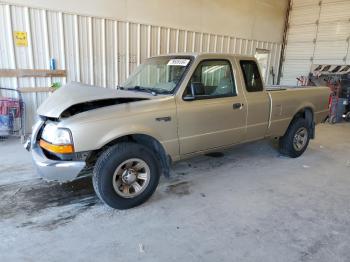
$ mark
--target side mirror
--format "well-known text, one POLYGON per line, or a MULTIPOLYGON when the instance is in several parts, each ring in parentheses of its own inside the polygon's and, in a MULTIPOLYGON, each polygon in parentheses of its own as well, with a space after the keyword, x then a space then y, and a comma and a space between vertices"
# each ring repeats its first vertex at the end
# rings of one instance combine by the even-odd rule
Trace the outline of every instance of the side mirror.
POLYGON ((190 94, 189 94, 182 98, 186 101, 191 101, 196 100, 197 95, 198 96, 205 95, 204 87, 202 83, 200 82, 192 82, 190 88, 190 94))

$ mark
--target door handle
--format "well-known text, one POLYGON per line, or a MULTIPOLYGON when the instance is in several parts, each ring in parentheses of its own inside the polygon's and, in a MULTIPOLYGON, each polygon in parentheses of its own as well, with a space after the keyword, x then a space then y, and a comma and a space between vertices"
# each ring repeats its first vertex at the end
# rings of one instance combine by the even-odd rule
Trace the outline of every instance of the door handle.
POLYGON ((245 105, 242 103, 234 103, 233 105, 233 109, 240 109, 245 105))

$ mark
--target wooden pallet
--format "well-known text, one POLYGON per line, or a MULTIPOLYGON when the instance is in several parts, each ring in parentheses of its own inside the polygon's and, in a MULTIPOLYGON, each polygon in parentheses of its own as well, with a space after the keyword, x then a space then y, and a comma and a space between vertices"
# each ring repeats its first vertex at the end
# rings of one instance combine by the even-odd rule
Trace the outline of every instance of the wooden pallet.
POLYGON ((0 77, 66 77, 66 70, 58 70, 38 69, 0 69, 0 77))
POLYGON ((51 92, 55 91, 55 89, 51 87, 21 87, 23 88, 18 88, 18 92, 19 91, 22 93, 44 93, 51 92))

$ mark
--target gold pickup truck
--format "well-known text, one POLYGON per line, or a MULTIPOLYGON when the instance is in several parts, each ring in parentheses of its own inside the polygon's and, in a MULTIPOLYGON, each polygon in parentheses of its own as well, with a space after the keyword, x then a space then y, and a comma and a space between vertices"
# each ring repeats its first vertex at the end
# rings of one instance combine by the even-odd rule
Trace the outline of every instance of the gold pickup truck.
POLYGON ((223 150, 234 145, 266 138, 279 138, 280 153, 294 158, 300 156, 306 149, 310 139, 315 137, 315 126, 327 117, 329 92, 327 87, 305 87, 301 88, 277 87, 265 88, 255 58, 228 54, 177 54, 152 57, 141 64, 122 86, 115 89, 108 89, 72 83, 58 90, 43 103, 38 110, 39 120, 33 128, 32 136, 26 147, 31 150, 36 169, 41 177, 62 182, 74 180, 93 172, 93 184, 97 195, 105 204, 118 209, 127 209, 145 202, 155 191, 161 174, 168 176, 170 168, 173 162, 213 151, 223 150))

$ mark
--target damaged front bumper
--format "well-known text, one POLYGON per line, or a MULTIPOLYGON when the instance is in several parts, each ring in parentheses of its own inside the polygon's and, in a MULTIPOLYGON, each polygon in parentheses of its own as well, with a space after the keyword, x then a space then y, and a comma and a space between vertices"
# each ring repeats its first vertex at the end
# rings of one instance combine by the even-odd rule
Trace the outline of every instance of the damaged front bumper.
POLYGON ((24 146, 28 151, 31 151, 33 162, 36 170, 39 176, 46 180, 53 181, 63 182, 67 182, 75 180, 79 175, 86 165, 85 161, 69 161, 53 160, 46 157, 43 151, 37 142, 37 136, 39 131, 45 122, 40 121, 33 127, 32 138, 26 142, 24 146))
POLYGON ((48 159, 44 154, 42 150, 39 146, 36 146, 31 149, 33 161, 36 169, 39 176, 47 180, 52 181, 66 182, 75 180, 78 176, 85 166, 85 161, 60 161, 48 159))

